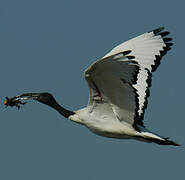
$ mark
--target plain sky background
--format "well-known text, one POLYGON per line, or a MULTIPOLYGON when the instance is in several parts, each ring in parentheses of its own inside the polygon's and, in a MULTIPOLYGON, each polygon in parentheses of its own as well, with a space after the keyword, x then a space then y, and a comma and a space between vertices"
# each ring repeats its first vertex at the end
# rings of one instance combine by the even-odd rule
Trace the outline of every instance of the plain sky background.
POLYGON ((130 0, 108 0, 72 0, 0 0, 0 80, 1 84, 0 93, 1 100, 0 123, 0 180, 59 180, 64 179, 75 180, 79 179, 84 180, 139 179, 148 180, 165 179, 172 180, 185 178, 185 109, 184 93, 185 89, 185 58, 184 54, 185 48, 185 33, 184 12, 185 2, 181 0, 171 1, 165 1, 157 0, 153 1, 145 0, 136 1, 130 0), (3 104, 5 96, 13 96, 27 92, 51 92, 61 104, 70 109, 75 110, 86 106, 88 99, 88 88, 83 76, 83 71, 95 60, 103 56, 116 45, 136 36, 164 25, 170 33, 174 43, 172 50, 164 57, 161 65, 154 74, 148 108, 145 114, 145 124, 147 128, 161 135, 169 137, 183 145, 180 147, 162 146, 129 140, 118 140, 101 137, 93 134, 86 128, 69 121, 50 108, 36 102, 29 102, 19 110, 15 108, 5 108, 3 104))

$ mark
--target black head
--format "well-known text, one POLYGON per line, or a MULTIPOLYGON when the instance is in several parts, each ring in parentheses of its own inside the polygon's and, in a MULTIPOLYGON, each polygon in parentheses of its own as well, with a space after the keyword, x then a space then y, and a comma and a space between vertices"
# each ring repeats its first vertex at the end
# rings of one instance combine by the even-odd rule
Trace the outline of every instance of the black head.
POLYGON ((25 104, 25 102, 21 102, 22 100, 25 101, 30 100, 34 100, 39 101, 39 102, 47 105, 53 108, 59 112, 62 115, 67 118, 71 115, 74 115, 75 113, 75 112, 67 110, 57 103, 55 99, 50 93, 45 92, 43 93, 26 93, 16 96, 15 96, 11 98, 6 97, 6 101, 5 99, 4 104, 7 106, 18 106, 16 107, 20 108, 20 103, 21 105, 25 104))

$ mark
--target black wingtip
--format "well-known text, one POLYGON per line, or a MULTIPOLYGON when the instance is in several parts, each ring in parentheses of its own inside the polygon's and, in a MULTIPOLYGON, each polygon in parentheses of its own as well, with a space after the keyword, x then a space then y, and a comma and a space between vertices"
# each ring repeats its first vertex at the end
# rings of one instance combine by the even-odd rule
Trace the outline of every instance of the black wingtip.
POLYGON ((160 27, 158 28, 150 31, 148 32, 153 32, 155 35, 160 34, 158 33, 162 31, 166 28, 162 27, 160 27))
POLYGON ((126 50, 128 51, 124 51, 121 53, 125 56, 131 53, 131 50, 126 50))
POLYGON ((134 59, 135 59, 135 56, 133 56, 129 55, 131 56, 126 56, 129 60, 134 59))
POLYGON ((165 42, 168 42, 172 40, 172 38, 166 37, 168 38, 163 38, 164 43, 165 42))
POLYGON ((170 32, 166 31, 165 32, 161 32, 160 34, 163 38, 164 37, 170 34, 170 32))
POLYGON ((164 138, 166 143, 167 143, 167 145, 180 146, 181 146, 181 145, 171 140, 170 141, 168 137, 166 138, 164 138))
POLYGON ((155 63, 156 64, 152 65, 152 72, 154 72, 160 64, 160 62, 162 58, 167 52, 167 51, 171 50, 171 46, 173 46, 173 43, 171 42, 172 40, 172 38, 168 37, 164 37, 166 36, 171 33, 167 31, 164 31, 163 33, 164 27, 161 27, 156 29, 152 31, 149 32, 153 32, 155 36, 161 36, 163 40, 164 44, 165 42, 165 47, 162 48, 164 49, 160 51, 160 55, 156 55, 155 63))
POLYGON ((181 146, 181 145, 171 140, 168 139, 170 138, 164 138, 164 140, 162 140, 154 138, 149 138, 150 141, 160 145, 168 145, 177 146, 181 146))

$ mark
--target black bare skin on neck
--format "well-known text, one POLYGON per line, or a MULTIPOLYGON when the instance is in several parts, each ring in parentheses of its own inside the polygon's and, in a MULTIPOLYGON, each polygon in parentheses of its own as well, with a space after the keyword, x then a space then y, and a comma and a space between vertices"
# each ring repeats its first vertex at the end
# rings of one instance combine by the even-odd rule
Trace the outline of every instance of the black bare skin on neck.
POLYGON ((53 108, 57 111, 62 115, 67 118, 71 115, 72 115, 76 114, 72 111, 66 109, 57 103, 55 99, 51 94, 46 92, 47 93, 26 93, 16 96, 12 98, 10 98, 6 97, 6 99, 4 103, 4 105, 9 106, 15 106, 19 108, 20 108, 20 105, 24 105, 26 103, 22 102, 20 101, 22 100, 34 100, 39 101, 39 102, 49 106, 53 108))
POLYGON ((75 114, 74 112, 66 109, 57 103, 54 97, 49 93, 38 93, 38 97, 34 100, 36 100, 53 108, 56 110, 62 115, 67 118, 71 115, 75 114))
POLYGON ((60 105, 56 102, 56 103, 50 105, 50 107, 54 108, 56 110, 63 116, 67 118, 71 115, 72 115, 76 114, 72 111, 66 109, 60 105))

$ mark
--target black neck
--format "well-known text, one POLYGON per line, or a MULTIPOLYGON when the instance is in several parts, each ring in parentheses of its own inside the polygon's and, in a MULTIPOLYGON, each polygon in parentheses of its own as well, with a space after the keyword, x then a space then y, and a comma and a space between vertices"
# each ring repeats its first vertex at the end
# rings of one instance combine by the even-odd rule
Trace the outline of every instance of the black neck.
POLYGON ((72 115, 76 114, 72 111, 66 109, 60 105, 56 102, 56 103, 51 106, 52 107, 57 111, 63 116, 67 118, 71 115, 72 115))

